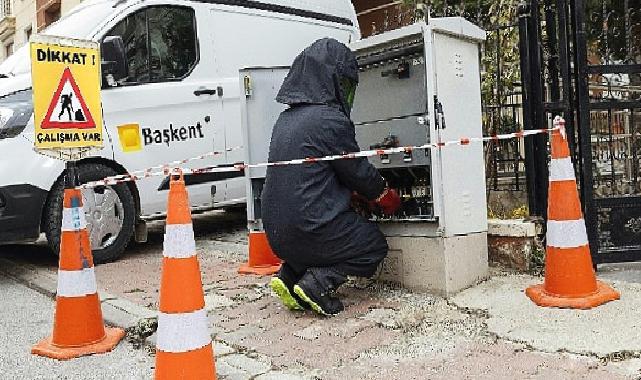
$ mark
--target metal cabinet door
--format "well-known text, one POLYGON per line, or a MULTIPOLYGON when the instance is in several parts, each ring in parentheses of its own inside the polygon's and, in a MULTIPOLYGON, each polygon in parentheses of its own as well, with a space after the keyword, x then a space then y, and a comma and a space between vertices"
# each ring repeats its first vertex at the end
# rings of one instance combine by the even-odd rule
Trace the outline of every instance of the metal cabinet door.
MULTIPOLYGON (((479 51, 478 43, 457 38, 436 32, 433 36, 433 46, 436 93, 438 100, 442 105, 445 121, 445 128, 441 127, 437 132, 442 142, 482 136, 479 51)), ((474 143, 466 146, 451 145, 438 150, 438 155, 440 162, 440 189, 442 203, 440 215, 445 234, 449 236, 487 230, 487 219, 485 185, 485 169, 482 143, 474 143)))

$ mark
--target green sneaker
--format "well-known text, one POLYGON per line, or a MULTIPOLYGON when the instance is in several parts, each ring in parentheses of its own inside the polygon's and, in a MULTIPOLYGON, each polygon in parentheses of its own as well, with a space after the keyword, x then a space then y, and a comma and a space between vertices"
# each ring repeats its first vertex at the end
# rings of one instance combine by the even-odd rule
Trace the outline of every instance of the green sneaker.
POLYGON ((274 292, 279 297, 281 301, 289 310, 296 311, 301 311, 305 309, 296 299, 291 293, 284 281, 277 277, 273 277, 270 282, 269 285, 274 292))
POLYGON ((326 316, 332 316, 337 314, 344 310, 344 306, 340 300, 323 292, 319 292, 315 289, 311 288, 306 292, 302 286, 298 284, 294 286, 294 293, 312 308, 312 310, 321 315, 326 316))

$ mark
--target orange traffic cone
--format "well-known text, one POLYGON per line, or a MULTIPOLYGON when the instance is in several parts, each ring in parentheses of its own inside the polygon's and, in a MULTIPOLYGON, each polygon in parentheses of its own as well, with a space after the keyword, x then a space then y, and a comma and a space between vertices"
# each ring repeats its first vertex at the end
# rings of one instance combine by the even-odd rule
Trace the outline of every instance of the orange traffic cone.
POLYGON ((273 252, 270 246, 264 231, 250 231, 249 234, 249 242, 248 242, 249 254, 248 262, 242 265, 238 271, 241 274, 270 275, 277 273, 279 270, 281 265, 281 261, 273 252))
POLYGON ((104 327, 100 303, 98 296, 91 250, 82 203, 81 191, 76 189, 66 189, 64 192, 63 211, 56 305, 52 335, 34 346, 31 352, 37 355, 63 360, 98 353, 104 353, 112 350, 126 334, 123 329, 104 327))
POLYGON ((565 132, 565 121, 557 115, 553 124, 561 128, 552 132, 547 232, 546 267, 544 284, 530 287, 526 290, 526 295, 539 306, 566 308, 588 309, 619 298, 619 293, 606 284, 596 280, 595 272, 593 268, 585 225, 578 195, 575 176, 565 132))
POLYGON ((189 202, 183 176, 178 180, 172 179, 170 183, 166 229, 164 240, 157 337, 155 379, 197 379, 201 380, 216 379, 214 356, 211 337, 208 328, 199 263, 197 257, 189 202))

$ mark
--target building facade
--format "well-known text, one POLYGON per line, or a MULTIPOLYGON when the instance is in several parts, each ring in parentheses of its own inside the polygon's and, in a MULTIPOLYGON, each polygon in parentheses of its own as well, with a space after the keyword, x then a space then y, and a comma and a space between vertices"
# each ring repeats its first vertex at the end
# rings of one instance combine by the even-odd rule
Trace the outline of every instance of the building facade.
POLYGON ((47 26, 56 21, 63 15, 80 3, 81 0, 0 0, 0 61, 4 60, 20 47, 28 43, 31 35, 43 29, 47 26))
POLYGON ((414 17, 414 8, 402 5, 402 1, 398 0, 351 0, 357 13, 362 36, 365 37, 375 34, 377 34, 411 24, 414 17))
MULTIPOLYGON (((0 61, 4 60, 20 47, 27 43, 32 34, 41 30, 57 20, 83 0, 0 0, 0 61)), ((411 23, 412 13, 402 6, 400 0, 352 0, 358 16, 363 37, 389 30, 411 23)))

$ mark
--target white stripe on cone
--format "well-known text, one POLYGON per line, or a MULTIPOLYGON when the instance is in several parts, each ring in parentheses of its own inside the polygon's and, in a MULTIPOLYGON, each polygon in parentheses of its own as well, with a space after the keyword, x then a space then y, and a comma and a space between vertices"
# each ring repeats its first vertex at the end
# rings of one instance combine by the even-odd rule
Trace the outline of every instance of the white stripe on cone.
POLYGON ((192 224, 167 224, 163 244, 163 256, 170 258, 189 258, 196 255, 195 239, 192 224))
POLYGON ((558 248, 574 248, 588 245, 588 239, 583 218, 578 220, 564 221, 547 220, 547 245, 558 248))
POLYGON ((86 228, 87 225, 83 208, 81 207, 75 207, 71 208, 63 208, 62 231, 79 231, 86 228))
POLYGON ((183 352, 192 351, 203 347, 211 343, 211 338, 208 328, 206 311, 203 309, 190 313, 179 313, 175 314, 159 313, 158 317, 157 342, 156 348, 161 351, 166 352, 183 352))
POLYGON ((566 158, 556 159, 552 159, 550 163, 550 181, 560 181, 575 180, 575 174, 571 158, 567 157, 566 158))
POLYGON ((58 275, 57 296, 62 297, 81 297, 97 293, 97 287, 95 277, 94 268, 86 268, 84 269, 75 271, 59 270, 58 275))

